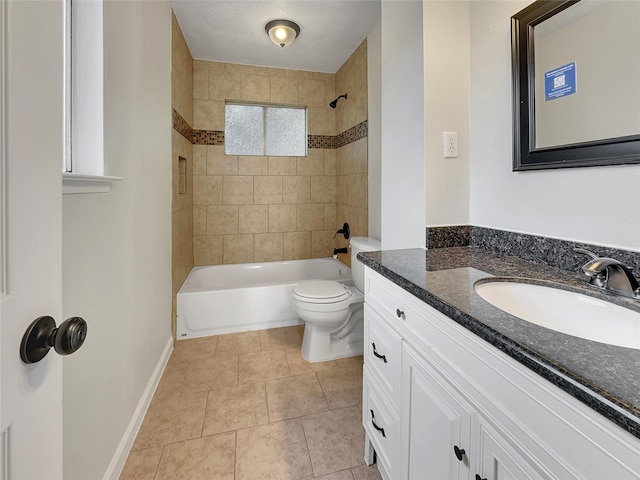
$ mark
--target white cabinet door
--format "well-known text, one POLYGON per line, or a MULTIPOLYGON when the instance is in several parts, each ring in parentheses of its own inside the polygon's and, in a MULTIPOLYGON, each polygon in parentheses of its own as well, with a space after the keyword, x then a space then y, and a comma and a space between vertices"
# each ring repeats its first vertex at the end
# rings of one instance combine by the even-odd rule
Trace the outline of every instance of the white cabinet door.
POLYGON ((470 442, 472 429, 477 417, 471 406, 448 385, 423 357, 409 346, 404 343, 403 350, 401 424, 401 453, 400 464, 402 471, 402 478, 413 480, 446 479, 467 479, 470 475, 471 446, 470 442))
POLYGON ((481 455, 479 472, 474 476, 475 480, 530 480, 548 478, 552 478, 552 475, 545 471, 538 465, 538 469, 534 469, 533 464, 522 452, 517 452, 516 448, 506 439, 497 434, 494 430, 483 423, 480 427, 480 455, 481 455))

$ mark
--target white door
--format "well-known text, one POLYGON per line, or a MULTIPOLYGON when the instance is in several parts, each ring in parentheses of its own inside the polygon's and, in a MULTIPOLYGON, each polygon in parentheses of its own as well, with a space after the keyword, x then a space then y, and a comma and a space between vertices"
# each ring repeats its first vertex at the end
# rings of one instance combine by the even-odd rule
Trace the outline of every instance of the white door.
POLYGON ((3 168, 0 195, 4 212, 0 220, 2 235, 2 294, 0 315, 1 395, 0 405, 2 445, 0 479, 62 479, 62 359, 52 349, 42 361, 29 365, 22 362, 19 353, 20 344, 24 331, 36 317, 51 315, 59 326, 61 320, 61 177, 63 150, 63 5, 61 0, 33 2, 2 0, 0 4, 0 64, 2 99, 0 164, 3 168))

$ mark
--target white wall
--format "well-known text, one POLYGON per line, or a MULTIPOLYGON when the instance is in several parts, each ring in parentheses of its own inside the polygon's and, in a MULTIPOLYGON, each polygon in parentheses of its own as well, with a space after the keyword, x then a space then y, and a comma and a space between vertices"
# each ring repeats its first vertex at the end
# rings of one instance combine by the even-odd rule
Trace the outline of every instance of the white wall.
POLYGON ((381 59, 381 26, 380 21, 367 36, 367 60, 368 116, 368 236, 377 239, 381 239, 381 115, 381 70, 382 66, 381 59))
POLYGON ((425 136, 426 226, 465 225, 469 223, 469 62, 469 1, 424 1, 424 46, 425 136), (458 158, 444 158, 443 135, 445 131, 458 133, 458 158))
POLYGON ((580 168, 525 172, 512 172, 512 124, 510 40, 510 17, 527 5, 530 1, 472 1, 470 6, 471 78, 470 113, 470 224, 640 251, 640 165, 626 166, 580 168))
POLYGON ((422 1, 383 1, 381 11, 381 66, 382 70, 381 111, 381 240, 383 249, 425 247, 424 136, 424 105, 422 1))
POLYGON ((109 174, 125 177, 109 194, 65 196, 63 203, 63 316, 81 315, 88 322, 88 336, 82 350, 64 359, 63 375, 64 431, 64 479, 91 479, 102 478, 132 418, 134 411, 171 335, 171 84, 171 59, 170 55, 171 13, 168 2, 106 2, 104 6, 105 64, 105 155, 109 174))

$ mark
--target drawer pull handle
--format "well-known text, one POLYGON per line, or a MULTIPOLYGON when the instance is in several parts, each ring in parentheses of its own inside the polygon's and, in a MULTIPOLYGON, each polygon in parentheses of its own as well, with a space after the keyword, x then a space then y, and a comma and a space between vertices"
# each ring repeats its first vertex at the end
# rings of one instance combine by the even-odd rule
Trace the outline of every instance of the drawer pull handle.
POLYGON ((377 352, 376 348, 375 343, 372 342, 371 344, 373 349, 373 353, 375 357, 382 359, 385 362, 383 363, 388 363, 385 355, 382 355, 377 352))
POLYGON ((405 314, 403 310, 397 309, 396 312, 398 318, 404 318, 405 314))
POLYGON ((475 480, 487 480, 487 479, 482 477, 478 474, 475 475, 475 480))
POLYGON ((372 409, 370 410, 371 414, 371 421, 373 426, 377 431, 381 432, 382 436, 386 438, 385 431, 384 433, 384 428, 378 426, 375 422, 375 418, 373 410, 372 409))
POLYGON ((456 458, 460 461, 462 461, 465 454, 466 453, 464 449, 460 449, 457 445, 455 446, 454 447, 454 451, 456 458))

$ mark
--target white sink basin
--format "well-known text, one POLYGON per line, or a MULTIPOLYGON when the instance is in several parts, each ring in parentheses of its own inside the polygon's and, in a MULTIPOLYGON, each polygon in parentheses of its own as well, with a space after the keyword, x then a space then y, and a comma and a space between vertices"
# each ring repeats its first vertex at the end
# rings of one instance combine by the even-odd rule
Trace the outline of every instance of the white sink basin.
POLYGON ((482 298, 505 312, 532 323, 563 333, 589 340, 629 348, 640 349, 640 313, 608 302, 584 295, 546 286, 506 281, 476 283, 475 289, 482 298))

